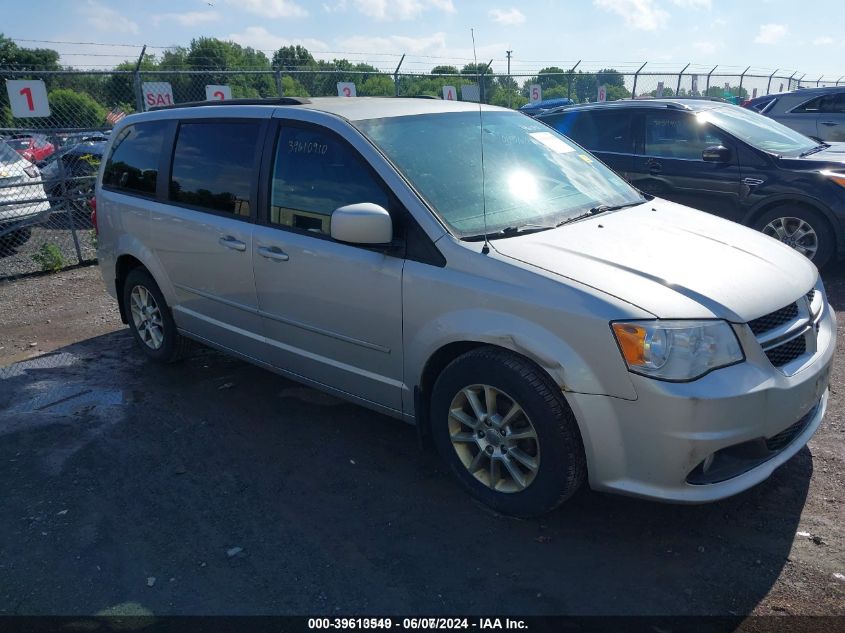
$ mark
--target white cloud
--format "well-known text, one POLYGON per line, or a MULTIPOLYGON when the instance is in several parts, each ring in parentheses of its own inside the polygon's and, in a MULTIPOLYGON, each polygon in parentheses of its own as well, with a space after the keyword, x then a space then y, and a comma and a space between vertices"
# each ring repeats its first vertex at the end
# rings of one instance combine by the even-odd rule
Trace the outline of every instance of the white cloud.
POLYGON ((163 23, 176 23, 182 26, 194 26, 199 24, 218 21, 220 17, 219 13, 212 11, 200 11, 196 12, 158 14, 151 17, 153 24, 157 26, 163 23))
POLYGON ((347 7, 347 0, 338 0, 333 4, 323 3, 323 10, 328 13, 341 12, 345 11, 347 7))
POLYGON ((680 7, 690 9, 699 9, 710 10, 712 7, 712 0, 672 0, 673 4, 680 7))
POLYGON ((438 32, 428 36, 416 37, 399 36, 395 35, 386 37, 354 36, 339 40, 338 45, 345 50, 368 52, 388 52, 405 53, 413 55, 430 54, 441 54, 447 52, 446 37, 444 32, 438 32))
POLYGON ((692 43, 692 46, 695 50, 704 55, 711 55, 724 48, 725 46, 724 41, 700 40, 692 43))
POLYGON ((305 17, 308 15, 308 11, 293 0, 227 0, 228 3, 236 7, 245 9, 246 11, 260 15, 269 18, 282 18, 305 17))
POLYGON ((228 39, 244 46, 249 46, 257 50, 268 51, 275 51, 283 46, 302 45, 317 58, 320 51, 325 51, 330 48, 324 41, 312 38, 283 38, 270 33, 266 28, 258 26, 246 27, 243 32, 228 34, 228 39))
POLYGON ((762 44, 775 44, 784 38, 788 33, 787 25, 771 23, 761 25, 757 35, 754 40, 755 43, 762 44))
POLYGON ((397 20, 409 20, 417 18, 425 11, 435 9, 452 14, 455 10, 452 0, 354 0, 354 4, 357 10, 367 16, 382 21, 397 20))
POLYGON ((812 40, 813 45, 819 46, 823 46, 830 45, 834 43, 834 39, 829 36, 819 36, 812 40))
POLYGON ((98 30, 122 33, 130 33, 135 34, 139 33, 139 28, 137 23, 129 19, 116 10, 105 6, 98 3, 93 0, 88 0, 86 4, 80 8, 80 12, 86 16, 88 24, 98 30))
POLYGON ((506 10, 496 8, 489 11, 488 14, 489 18, 495 22, 505 25, 516 25, 524 23, 526 19, 525 15, 519 10, 516 8, 511 8, 506 10))
POLYGON ((594 5, 602 10, 614 13, 622 17, 628 27, 638 30, 653 31, 665 27, 669 18, 669 13, 660 8, 654 0, 594 0, 594 5))

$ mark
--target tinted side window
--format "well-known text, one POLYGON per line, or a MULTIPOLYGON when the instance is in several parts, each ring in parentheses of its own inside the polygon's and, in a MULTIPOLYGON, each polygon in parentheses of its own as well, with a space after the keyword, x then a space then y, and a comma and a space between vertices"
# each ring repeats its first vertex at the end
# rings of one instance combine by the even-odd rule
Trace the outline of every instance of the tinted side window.
POLYGON ((807 102, 803 104, 792 110, 792 112, 797 113, 809 113, 811 114, 819 112, 823 101, 826 97, 818 97, 807 102))
POLYGON ((250 197, 253 169, 260 124, 256 122, 185 122, 180 125, 174 152, 169 191, 169 198, 176 202, 245 217, 250 215, 250 197))
POLYGON ((838 93, 840 94, 829 95, 823 99, 820 105, 820 112, 827 114, 838 114, 845 113, 845 93, 838 93))
POLYGON ((631 131, 631 113, 623 111, 616 112, 605 112, 597 113, 592 117, 595 125, 595 140, 593 150, 600 151, 623 153, 631 153, 633 146, 631 131))
POLYGON ((543 119, 544 121, 561 133, 575 141, 579 144, 588 149, 596 149, 595 145, 597 141, 595 125, 591 114, 586 112, 577 111, 560 115, 556 118, 543 119))
POLYGON ((710 125, 701 125, 693 116, 681 113, 660 111, 647 113, 645 117, 645 155, 658 157, 692 159, 701 160, 702 151, 709 146, 724 144, 723 138, 710 125))
POLYGON ((330 235, 330 215, 336 208, 354 203, 371 202, 389 209, 389 200, 386 192, 354 149, 330 133, 310 128, 283 127, 279 135, 273 172, 270 223, 330 235))
POLYGON ((130 126, 124 129, 115 140, 103 176, 103 185, 110 188, 152 197, 155 197, 159 162, 164 136, 168 125, 168 121, 151 121, 130 126))

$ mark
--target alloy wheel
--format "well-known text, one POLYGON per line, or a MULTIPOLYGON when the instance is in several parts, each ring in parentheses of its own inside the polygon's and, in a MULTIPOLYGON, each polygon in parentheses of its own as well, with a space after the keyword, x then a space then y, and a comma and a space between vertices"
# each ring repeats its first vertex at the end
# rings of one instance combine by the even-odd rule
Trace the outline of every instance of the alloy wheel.
POLYGON ((161 312, 151 292, 143 286, 137 285, 132 288, 130 295, 130 310, 134 325, 142 341, 151 349, 156 350, 160 348, 164 340, 164 327, 161 312))
POLYGON ((540 459, 540 447, 536 430, 520 404, 510 396, 497 388, 484 384, 466 386, 454 396, 449 409, 448 429, 453 447, 464 467, 479 481, 489 488, 498 492, 511 493, 521 492, 533 482, 539 469, 540 459))
POLYGON ((796 250, 812 261, 818 250, 819 244, 818 235, 813 227, 803 219, 794 217, 782 217, 774 219, 765 226, 761 232, 778 240, 796 250))

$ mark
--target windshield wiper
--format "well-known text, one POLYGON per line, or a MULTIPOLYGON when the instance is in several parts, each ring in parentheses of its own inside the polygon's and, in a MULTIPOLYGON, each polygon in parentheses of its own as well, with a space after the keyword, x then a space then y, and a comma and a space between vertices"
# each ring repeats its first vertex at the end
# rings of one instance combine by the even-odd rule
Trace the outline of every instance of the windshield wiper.
POLYGON ((799 157, 805 157, 823 150, 831 146, 823 143, 815 147, 800 154, 799 157))
POLYGON ((597 215, 606 212, 613 211, 633 206, 637 206, 645 203, 645 200, 643 200, 617 205, 601 205, 594 207, 579 215, 564 219, 555 226, 560 227, 570 223, 597 215))
POLYGON ((527 224, 509 226, 487 234, 481 234, 463 237, 462 239, 466 241, 482 241, 486 239, 490 240, 511 237, 517 235, 522 235, 537 232, 554 228, 554 225, 544 225, 527 223, 527 224))

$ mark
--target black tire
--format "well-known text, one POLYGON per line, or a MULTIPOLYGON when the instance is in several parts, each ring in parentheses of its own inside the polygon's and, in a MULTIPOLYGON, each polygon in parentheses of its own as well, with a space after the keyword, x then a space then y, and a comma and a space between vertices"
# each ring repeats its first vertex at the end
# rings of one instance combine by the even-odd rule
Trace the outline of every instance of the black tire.
MULTIPOLYGON (((770 224, 777 221, 781 218, 794 218, 807 223, 812 229, 816 236, 816 250, 814 255, 808 258, 820 269, 827 263, 835 253, 836 247, 835 236, 829 222, 817 211, 803 204, 784 202, 773 207, 758 217, 754 223, 754 228, 767 234, 776 239, 779 238, 771 232, 770 224)), ((781 239, 781 241, 795 248, 787 239, 781 239)))
POLYGON ((146 269, 138 267, 131 270, 125 279, 122 290, 122 301, 132 334, 142 351, 150 358, 158 362, 167 363, 175 362, 187 355, 191 346, 190 340, 179 334, 170 309, 156 282, 146 269), (134 288, 145 289, 152 297, 157 307, 160 318, 157 322, 162 336, 159 346, 154 348, 140 332, 133 317, 132 302, 131 296, 134 288))
MULTIPOLYGON (((581 436, 575 418, 560 390, 546 373, 531 361, 509 351, 491 347, 482 347, 460 356, 444 369, 435 383, 431 399, 430 422, 432 438, 439 453, 470 494, 500 513, 523 517, 538 516, 549 512, 573 495, 583 483, 586 473, 586 464, 581 436), (521 407, 527 417, 521 424, 532 426, 536 436, 535 445, 538 464, 531 482, 524 488, 505 492, 489 487, 490 478, 479 467, 474 475, 465 464, 469 453, 476 454, 483 452, 471 443, 458 445, 469 447, 457 449, 453 444, 450 424, 457 424, 449 411, 454 399, 466 388, 475 385, 489 385, 505 395, 505 408, 509 399, 521 407), (486 483, 478 476, 487 477, 486 483)), ((497 442, 507 434, 496 434, 497 442)), ((495 448, 496 456, 502 448, 495 448)))

